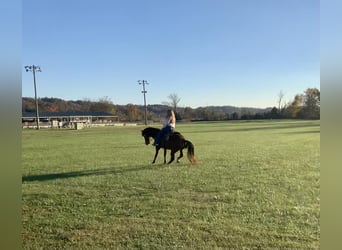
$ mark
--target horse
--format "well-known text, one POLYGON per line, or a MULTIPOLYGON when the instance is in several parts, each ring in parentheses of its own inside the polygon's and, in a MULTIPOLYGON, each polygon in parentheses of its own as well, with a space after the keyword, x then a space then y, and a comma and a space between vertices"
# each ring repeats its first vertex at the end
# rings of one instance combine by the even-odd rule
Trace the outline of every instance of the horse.
MULTIPOLYGON (((191 164, 195 164, 196 160, 194 154, 194 145, 189 141, 185 139, 183 135, 182 135, 178 132, 174 132, 169 136, 169 140, 162 140, 161 142, 156 148, 154 159, 153 158, 152 164, 154 164, 156 160, 160 148, 164 148, 164 165, 166 162, 166 150, 169 149, 171 150, 171 158, 169 162, 167 163, 169 164, 173 162, 175 158, 175 153, 179 150, 180 150, 180 154, 178 158, 177 157, 177 161, 178 163, 183 156, 183 149, 187 147, 187 157, 191 164)), ((142 135, 145 139, 145 144, 148 145, 150 144, 150 138, 153 138, 155 140, 160 130, 161 129, 150 127, 148 127, 141 131, 142 135)))

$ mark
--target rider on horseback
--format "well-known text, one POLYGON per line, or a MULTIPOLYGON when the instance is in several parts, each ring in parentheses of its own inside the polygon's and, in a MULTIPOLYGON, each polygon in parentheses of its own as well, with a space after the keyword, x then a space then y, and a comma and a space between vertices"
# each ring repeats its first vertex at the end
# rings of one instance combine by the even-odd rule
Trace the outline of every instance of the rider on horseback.
POLYGON ((157 147, 160 143, 162 139, 168 140, 170 135, 172 134, 175 128, 176 120, 174 112, 170 109, 171 110, 167 110, 166 118, 165 119, 164 126, 160 131, 155 140, 153 145, 157 147))

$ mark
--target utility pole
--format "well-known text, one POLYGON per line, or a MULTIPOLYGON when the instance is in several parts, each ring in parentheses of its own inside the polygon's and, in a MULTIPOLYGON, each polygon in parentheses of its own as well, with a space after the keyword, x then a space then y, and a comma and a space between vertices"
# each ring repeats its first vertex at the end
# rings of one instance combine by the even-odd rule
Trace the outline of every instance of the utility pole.
POLYGON ((146 99, 146 95, 147 91, 145 89, 145 84, 150 84, 145 80, 138 80, 139 85, 143 84, 141 85, 143 85, 143 89, 142 93, 144 94, 144 99, 145 115, 145 125, 147 125, 147 112, 146 99))
POLYGON ((39 130, 40 129, 39 124, 39 117, 38 104, 37 93, 36 82, 36 78, 35 73, 36 71, 41 72, 41 70, 40 66, 33 65, 31 66, 25 66, 25 68, 26 72, 31 71, 33 72, 34 86, 35 98, 36 114, 36 122, 37 130, 39 130))

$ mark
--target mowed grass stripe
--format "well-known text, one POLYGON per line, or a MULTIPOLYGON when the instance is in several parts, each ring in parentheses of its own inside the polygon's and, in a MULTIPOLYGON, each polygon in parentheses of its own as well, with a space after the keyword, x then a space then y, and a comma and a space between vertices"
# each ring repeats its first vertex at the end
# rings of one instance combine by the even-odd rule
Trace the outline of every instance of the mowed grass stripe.
POLYGON ((319 121, 258 121, 254 122, 218 122, 177 124, 177 130, 195 145, 195 154, 199 163, 192 167, 185 156, 179 164, 163 165, 162 150, 156 164, 151 166, 154 153, 153 146, 145 146, 140 132, 143 127, 112 127, 77 130, 22 130, 23 189, 23 245, 25 249, 61 248, 78 249, 173 249, 258 248, 319 249, 319 184, 320 152, 319 121))

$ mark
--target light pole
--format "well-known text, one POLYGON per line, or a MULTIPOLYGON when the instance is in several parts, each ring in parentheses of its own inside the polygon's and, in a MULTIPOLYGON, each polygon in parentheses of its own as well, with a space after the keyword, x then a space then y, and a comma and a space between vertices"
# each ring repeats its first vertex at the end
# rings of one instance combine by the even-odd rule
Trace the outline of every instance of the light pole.
POLYGON ((35 73, 36 71, 41 72, 41 70, 40 66, 33 65, 31 66, 25 66, 25 68, 26 72, 31 71, 33 72, 34 84, 35 98, 36 114, 36 118, 37 130, 39 130, 39 117, 38 104, 37 93, 36 82, 36 78, 35 73))
POLYGON ((145 89, 145 84, 147 84, 149 83, 145 80, 138 80, 139 85, 143 84, 141 85, 143 85, 143 89, 142 93, 144 94, 144 99, 145 115, 145 125, 147 125, 147 112, 146 99, 146 95, 147 91, 145 89))

